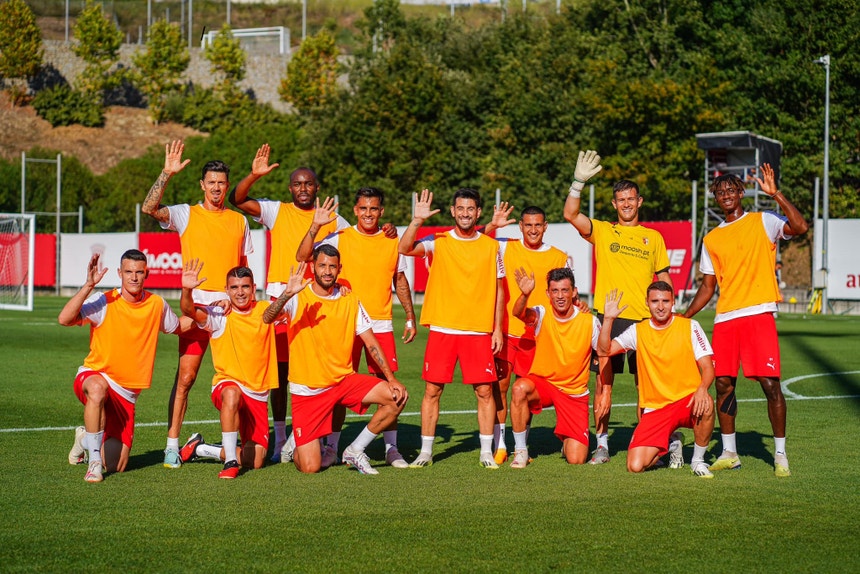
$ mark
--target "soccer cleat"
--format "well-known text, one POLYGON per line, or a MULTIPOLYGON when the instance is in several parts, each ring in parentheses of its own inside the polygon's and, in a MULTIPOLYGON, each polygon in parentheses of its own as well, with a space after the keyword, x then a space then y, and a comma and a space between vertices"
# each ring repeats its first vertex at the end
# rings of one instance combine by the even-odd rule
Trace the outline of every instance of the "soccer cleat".
POLYGON ((408 468, 409 465, 398 451, 397 447, 392 447, 387 451, 386 456, 386 463, 391 466, 395 468, 408 468))
POLYGON ((691 473, 695 476, 703 478, 713 478, 713 474, 708 467, 703 461, 698 461, 700 462, 691 463, 691 473))
POLYGON ((89 483, 95 483, 103 481, 103 474, 102 463, 100 460, 90 462, 84 480, 89 483))
POLYGON ((321 455, 321 468, 328 468, 332 466, 337 465, 338 459, 337 451, 334 447, 330 445, 326 445, 323 449, 321 455))
POLYGON ((501 465, 508 460, 508 454, 505 448, 501 447, 503 448, 498 448, 494 454, 494 460, 497 465, 501 465))
POLYGON ((521 469, 526 467, 531 461, 527 450, 516 450, 509 466, 514 469, 521 469))
POLYGON ((432 454, 424 452, 420 452, 419 454, 413 462, 409 464, 409 468, 423 468, 433 465, 432 454))
POLYGON ((610 458, 608 449, 605 447, 599 446, 594 452, 589 464, 602 464, 608 462, 610 458))
POLYGON ((288 440, 283 446, 280 451, 279 460, 280 463, 288 463, 293 462, 294 447, 288 440))
POLYGON ((223 469, 219 472, 218 477, 224 479, 235 479, 238 475, 240 470, 240 466, 237 460, 233 460, 225 462, 223 469))
POLYGON ((75 429, 75 437, 73 446, 70 451, 68 457, 69 464, 74 465, 85 463, 88 457, 87 452, 83 445, 83 440, 86 433, 84 426, 80 426, 75 429))
POLYGON ((344 450, 342 458, 343 463, 354 467, 360 474, 371 475, 375 475, 379 472, 371 466, 369 458, 365 452, 354 450, 351 445, 344 450))
POLYGON ((785 454, 776 454, 774 458, 774 472, 777 477, 786 477, 791 476, 791 472, 790 472, 787 458, 785 454))
POLYGON ((479 460, 479 464, 484 468, 492 470, 498 469, 499 465, 495 461, 493 455, 490 453, 481 453, 479 460))
POLYGON ((669 469, 679 469, 684 466, 683 449, 683 434, 677 431, 672 433, 668 450, 669 452, 669 469))
POLYGON ((163 466, 166 468, 178 468, 181 466, 182 462, 178 451, 174 449, 168 448, 164 452, 165 454, 163 466))
POLYGON ((741 468, 741 462, 738 457, 737 453, 729 453, 728 451, 724 451, 721 455, 709 468, 711 471, 730 470, 736 470, 741 468))
POLYGON ((186 463, 196 458, 197 458, 196 451, 197 446, 204 443, 204 439, 200 433, 193 433, 183 447, 180 450, 179 455, 182 463, 186 463))

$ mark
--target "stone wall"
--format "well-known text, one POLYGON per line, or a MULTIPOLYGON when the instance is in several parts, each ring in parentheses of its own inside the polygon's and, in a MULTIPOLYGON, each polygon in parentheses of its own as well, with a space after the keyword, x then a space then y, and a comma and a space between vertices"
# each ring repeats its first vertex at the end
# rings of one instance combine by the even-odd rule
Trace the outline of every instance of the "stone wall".
MULTIPOLYGON (((280 100, 277 91, 280 82, 286 72, 286 65, 291 55, 249 53, 246 62, 246 77, 239 85, 245 90, 251 90, 258 101, 271 104, 278 111, 288 111, 290 106, 280 100)), ((71 45, 61 41, 53 41, 45 40, 44 64, 51 64, 64 79, 71 84, 84 67, 84 62, 72 52, 71 45)), ((212 85, 209 62, 203 57, 201 48, 191 48, 190 53, 191 59, 183 79, 196 85, 207 87, 212 85)), ((120 50, 120 65, 131 67, 131 59, 134 53, 144 47, 137 44, 123 44, 120 50)))

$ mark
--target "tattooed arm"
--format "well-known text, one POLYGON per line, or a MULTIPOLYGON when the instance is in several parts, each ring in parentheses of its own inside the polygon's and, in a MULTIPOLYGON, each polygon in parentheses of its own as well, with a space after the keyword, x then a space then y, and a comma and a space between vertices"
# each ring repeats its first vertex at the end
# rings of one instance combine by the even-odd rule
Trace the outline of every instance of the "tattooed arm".
POLYGON ((141 207, 142 212, 153 217, 160 222, 165 223, 169 221, 169 209, 160 203, 168 182, 172 176, 179 172, 187 166, 190 160, 182 161, 182 153, 184 149, 184 143, 180 140, 175 140, 165 146, 165 165, 158 178, 149 191, 141 207))

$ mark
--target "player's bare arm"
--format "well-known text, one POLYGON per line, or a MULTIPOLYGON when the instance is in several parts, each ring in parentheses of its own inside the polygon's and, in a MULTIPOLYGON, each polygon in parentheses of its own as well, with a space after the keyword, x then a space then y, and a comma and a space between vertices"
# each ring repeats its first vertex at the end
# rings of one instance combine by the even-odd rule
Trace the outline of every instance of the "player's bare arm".
POLYGON ((701 382, 691 398, 687 406, 692 406, 692 412, 694 417, 699 418, 709 414, 713 409, 713 399, 709 393, 709 389, 713 383, 715 378, 715 374, 712 355, 707 355, 697 360, 697 364, 700 372, 701 382))
POLYGON ((195 306, 192 296, 193 290, 203 283, 207 278, 200 278, 200 273, 203 267, 203 262, 195 258, 187 262, 183 265, 182 282, 182 291, 180 299, 180 308, 183 315, 191 318, 199 323, 203 323, 207 317, 206 311, 195 306))
POLYGON ((396 378, 389 365, 388 360, 377 339, 371 329, 367 329, 359 335, 369 354, 380 368, 392 394, 392 398, 397 405, 403 404, 408 398, 408 393, 406 389, 396 378))
POLYGON ((514 209, 514 205, 509 205, 508 202, 501 202, 497 205, 494 205, 493 217, 483 230, 483 234, 488 234, 497 229, 503 228, 511 224, 516 223, 517 219, 509 217, 514 209))
POLYGON ((494 326, 492 334, 492 352, 495 354, 501 351, 504 343, 504 334, 502 330, 504 315, 506 311, 504 297, 504 278, 498 278, 497 281, 494 320, 494 326))
POLYGON ((587 181, 602 170, 600 163, 600 157, 595 150, 588 150, 584 152, 580 150, 574 173, 574 180, 569 189, 569 193, 564 205, 563 214, 565 220, 572 224, 583 238, 591 237, 592 225, 590 219, 581 212, 581 194, 587 181))
POLYGON ((69 326, 80 325, 82 320, 80 315, 80 311, 84 303, 107 272, 107 268, 100 268, 99 264, 100 254, 94 254, 89 261, 87 267, 87 277, 84 284, 79 290, 64 306, 58 316, 58 324, 65 326, 69 326))
POLYGON ((268 324, 277 320, 282 314, 283 309, 288 300, 297 294, 309 284, 313 280, 304 277, 305 272, 307 267, 307 263, 302 262, 293 268, 291 266, 291 273, 284 290, 280 296, 267 307, 263 314, 263 322, 268 324))
POLYGON ((296 257, 296 261, 310 261, 313 255, 314 243, 321 228, 335 219, 337 215, 336 211, 338 204, 333 198, 327 197, 321 205, 318 196, 315 200, 315 206, 314 215, 308 231, 304 236, 297 250, 296 257))
POLYGON ((148 193, 141 207, 142 212, 153 217, 160 222, 165 223, 169 220, 169 209, 160 203, 168 182, 172 176, 181 171, 189 164, 191 160, 182 160, 182 154, 184 150, 184 143, 180 140, 175 140, 165 146, 165 163, 162 171, 148 193))
POLYGON ((705 274, 699 287, 693 299, 684 314, 684 317, 691 318, 709 303, 715 292, 717 281, 714 275, 705 274))
POLYGON ((413 341, 416 335, 417 331, 415 320, 415 315, 409 282, 404 272, 396 272, 394 279, 395 292, 406 314, 406 321, 402 338, 403 342, 407 344, 413 341))
POLYGON ((425 254, 424 246, 419 242, 415 241, 418 231, 427 219, 439 213, 439 209, 432 209, 433 194, 427 189, 423 189, 420 195, 415 194, 416 199, 413 218, 400 239, 398 249, 401 254, 409 256, 416 256, 423 257, 425 254))
POLYGON ((799 211, 785 196, 777 187, 774 172, 769 163, 763 163, 760 169, 762 178, 755 177, 761 190, 777 202, 788 220, 785 226, 784 230, 786 234, 794 236, 804 234, 808 229, 808 224, 799 211))
POLYGON ((257 180, 279 167, 279 163, 269 164, 270 150, 268 142, 258 149, 252 164, 251 172, 232 190, 228 197, 229 202, 247 214, 253 217, 259 217, 260 213, 259 203, 256 199, 247 197, 250 189, 257 180))
POLYGON ((527 301, 529 296, 533 291, 536 285, 534 273, 527 273, 523 266, 514 270, 514 276, 520 291, 520 294, 514 304, 512 310, 512 314, 524 322, 527 326, 531 326, 535 324, 537 320, 537 312, 532 308, 527 307, 527 301))

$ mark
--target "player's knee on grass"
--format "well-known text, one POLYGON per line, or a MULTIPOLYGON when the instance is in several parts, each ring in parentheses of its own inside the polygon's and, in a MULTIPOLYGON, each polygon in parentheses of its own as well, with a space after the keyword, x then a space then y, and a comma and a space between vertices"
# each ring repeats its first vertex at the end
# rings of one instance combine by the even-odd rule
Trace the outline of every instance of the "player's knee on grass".
POLYGON ((563 451, 566 461, 570 464, 575 464, 580 465, 586 462, 588 455, 588 446, 573 439, 567 438, 563 444, 563 451))
POLYGON ((319 442, 317 439, 309 443, 296 447, 294 454, 294 465, 301 473, 309 474, 318 473, 321 469, 321 456, 319 442))

